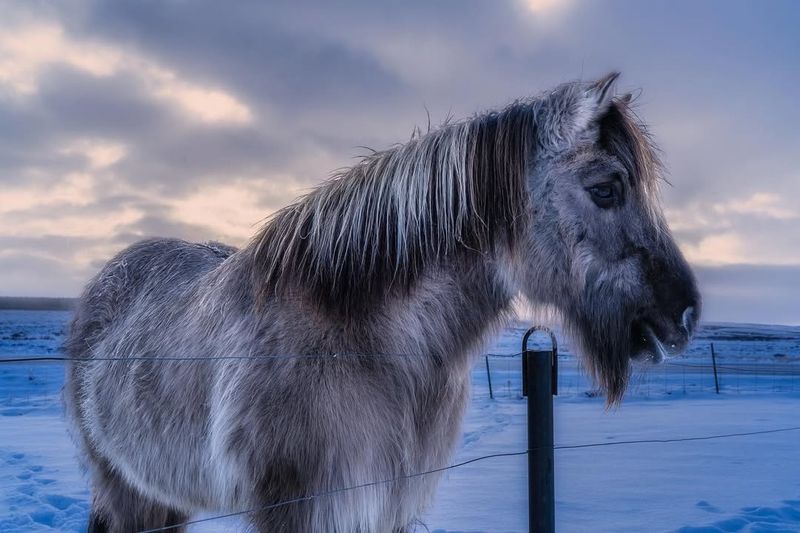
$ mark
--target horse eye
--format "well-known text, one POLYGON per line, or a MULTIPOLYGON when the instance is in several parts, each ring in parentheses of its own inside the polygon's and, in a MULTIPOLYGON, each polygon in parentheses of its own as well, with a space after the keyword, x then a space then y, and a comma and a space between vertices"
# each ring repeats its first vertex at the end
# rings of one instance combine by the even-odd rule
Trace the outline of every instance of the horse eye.
POLYGON ((594 202, 598 207, 605 208, 613 207, 617 202, 618 195, 616 189, 612 183, 604 183, 587 188, 587 190, 590 194, 594 202))

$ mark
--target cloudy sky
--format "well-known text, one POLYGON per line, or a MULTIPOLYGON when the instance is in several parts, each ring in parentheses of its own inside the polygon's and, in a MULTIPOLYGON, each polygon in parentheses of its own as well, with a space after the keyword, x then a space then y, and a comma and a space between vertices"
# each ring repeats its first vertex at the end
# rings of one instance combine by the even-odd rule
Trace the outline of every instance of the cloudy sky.
POLYGON ((408 138, 414 126, 427 124, 426 108, 434 123, 494 107, 574 78, 594 79, 613 69, 622 70, 621 89, 639 92, 638 106, 664 151, 671 183, 663 192, 666 211, 677 238, 698 273, 706 302, 706 319, 800 324, 800 149, 800 67, 800 2, 669 2, 552 0, 397 2, 284 2, 118 1, 0 2, 0 295, 77 295, 85 282, 115 251, 144 236, 170 236, 244 244, 263 218, 365 151, 359 146, 384 147, 408 138))

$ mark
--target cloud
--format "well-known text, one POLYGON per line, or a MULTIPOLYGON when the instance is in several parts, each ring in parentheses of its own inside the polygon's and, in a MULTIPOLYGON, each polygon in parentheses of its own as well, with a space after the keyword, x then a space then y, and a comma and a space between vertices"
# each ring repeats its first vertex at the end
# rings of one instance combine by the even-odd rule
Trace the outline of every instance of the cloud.
POLYGON ((252 114, 249 108, 231 95, 221 90, 199 86, 181 80, 175 72, 154 65, 143 63, 141 69, 149 86, 157 97, 165 99, 177 106, 182 108, 190 115, 204 122, 220 122, 247 123, 252 121, 252 114))
POLYGON ((703 314, 708 319, 719 321, 796 325, 800 325, 800 310, 797 304, 797 292, 793 290, 800 276, 800 266, 793 265, 783 266, 769 266, 747 264, 712 267, 702 266, 695 268, 703 298, 703 314))
POLYGON ((99 169, 111 166, 123 158, 126 154, 126 149, 124 145, 106 140, 100 139, 75 139, 61 149, 61 152, 65 154, 78 154, 85 158, 92 169, 99 169))
POLYGON ((714 231, 722 229, 729 229, 742 225, 744 220, 753 219, 772 219, 778 221, 790 221, 800 218, 800 212, 784 199, 780 194, 772 192, 756 192, 748 196, 732 198, 725 201, 710 201, 699 199, 680 207, 674 206, 666 208, 666 215, 673 230, 680 231, 704 229, 714 231))
POLYGON ((522 0, 522 5, 534 15, 538 17, 554 17, 562 14, 574 5, 574 0, 522 0))
POLYGON ((269 197, 273 202, 271 211, 286 205, 302 192, 298 186, 293 187, 288 183, 277 183, 254 179, 235 179, 222 184, 206 185, 197 189, 191 194, 169 202, 170 212, 173 218, 190 224, 211 226, 215 231, 205 239, 225 240, 226 237, 237 245, 243 245, 252 237, 265 217, 267 212, 260 198, 269 197))
POLYGON ((800 241, 795 230, 800 213, 777 193, 757 192, 748 196, 735 198, 722 202, 705 202, 698 200, 687 206, 667 209, 666 213, 670 226, 682 245, 683 250, 690 262, 703 265, 743 264, 756 262, 766 265, 800 264, 800 241))
POLYGON ((702 238, 698 244, 684 244, 683 251, 688 261, 695 264, 706 265, 731 264, 741 263, 746 256, 746 248, 738 235, 731 233, 724 233, 720 234, 713 234, 702 238))
POLYGON ((73 297, 80 293, 80 289, 93 273, 88 269, 83 269, 56 259, 28 253, 16 253, 0 252, 0 269, 3 273, 3 295, 14 296, 62 296, 73 297))
MULTIPOLYGON (((93 179, 91 175, 80 173, 70 173, 60 178, 55 186, 47 185, 40 186, 28 184, 5 188, 3 192, 4 201, 0 206, 0 216, 7 215, 16 216, 34 208, 51 208, 66 205, 85 205, 91 202, 93 197, 93 179)), ((14 226, 13 221, 8 219, 6 229, 14 226)))
POLYGON ((106 76, 111 74, 117 69, 121 59, 119 52, 109 47, 95 44, 75 42, 66 38, 62 28, 54 23, 45 23, 4 30, 0 35, 0 83, 19 93, 26 95, 34 93, 38 90, 38 77, 41 70, 51 63, 62 63, 97 76, 106 76))
POLYGON ((800 213, 795 208, 789 207, 776 193, 758 192, 747 198, 739 200, 732 200, 725 203, 712 204, 712 208, 714 212, 722 215, 730 213, 748 215, 753 215, 784 220, 788 220, 800 218, 800 213))
POLYGON ((47 22, 6 29, 0 34, 0 84, 22 96, 29 96, 39 91, 41 72, 52 65, 65 65, 98 77, 107 77, 122 71, 130 72, 141 78, 152 94, 183 110, 188 116, 204 122, 219 122, 248 123, 253 117, 249 108, 232 95, 218 88, 208 87, 183 79, 176 71, 165 67, 151 59, 102 42, 76 39, 66 35, 63 28, 57 22, 47 22))

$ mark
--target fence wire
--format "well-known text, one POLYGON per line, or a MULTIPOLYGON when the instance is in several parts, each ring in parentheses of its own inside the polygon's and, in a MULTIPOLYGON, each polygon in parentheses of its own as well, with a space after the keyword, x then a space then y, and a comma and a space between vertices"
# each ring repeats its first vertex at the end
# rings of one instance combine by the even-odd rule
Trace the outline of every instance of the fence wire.
MULTIPOLYGON (((377 358, 392 357, 431 357, 431 354, 413 353, 359 353, 346 352, 342 353, 320 354, 279 354, 257 355, 207 356, 137 356, 115 357, 93 357, 79 358, 63 356, 38 355, 16 356, 0 359, 0 364, 24 363, 61 362, 74 363, 112 361, 161 361, 165 362, 176 361, 204 361, 211 362, 215 361, 242 360, 267 361, 271 360, 290 359, 347 358, 352 357, 356 358, 360 357, 364 358, 373 357, 377 358)), ((512 358, 521 356, 523 352, 504 354, 484 354, 489 357, 499 358, 512 358)))
MULTIPOLYGON (((140 531, 139 533, 154 533, 180 527, 267 511, 275 508, 331 496, 344 492, 402 481, 463 467, 475 463, 491 459, 528 455, 537 448, 531 448, 521 451, 489 454, 477 457, 450 465, 418 473, 404 475, 395 477, 316 493, 309 495, 281 501, 262 507, 203 518, 140 531)), ((554 450, 571 450, 601 447, 642 444, 663 444, 712 440, 779 433, 800 430, 800 426, 795 426, 755 431, 689 437, 658 439, 646 439, 578 444, 572 445, 558 445, 553 447, 554 450)))

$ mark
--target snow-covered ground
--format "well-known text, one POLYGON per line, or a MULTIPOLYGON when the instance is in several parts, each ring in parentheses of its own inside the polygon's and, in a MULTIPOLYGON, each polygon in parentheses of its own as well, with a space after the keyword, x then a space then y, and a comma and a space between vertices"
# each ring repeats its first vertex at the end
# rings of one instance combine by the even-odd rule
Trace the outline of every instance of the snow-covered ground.
MULTIPOLYGON (((800 532, 800 430, 766 434, 687 442, 626 444, 556 451, 557 530, 564 532, 733 532, 800 532)), ((719 435, 800 426, 800 327, 712 324, 702 327, 686 358, 676 363, 639 371, 622 407, 607 412, 564 345, 560 362, 560 395, 555 399, 556 445, 566 445, 719 435), (714 343, 720 368, 721 394, 715 395, 709 344, 714 343)), ((79 531, 85 529, 88 492, 65 427, 58 396, 64 369, 57 363, 0 365, 0 532, 35 531, 79 531)), ((524 456, 489 459, 446 472, 433 505, 422 522, 433 532, 512 532, 527 530, 527 460, 524 456)), ((489 358, 495 400, 489 399, 485 360, 477 360, 473 373, 473 399, 465 420, 463 440, 455 462, 495 453, 525 450, 525 401, 519 398, 519 358, 489 358)), ((69 315, 63 312, 0 311, 0 359, 11 355, 56 353, 69 315)), ((509 328, 490 350, 494 353, 517 353, 524 328, 509 328)), ((230 519, 194 525, 191 531, 238 531, 242 524, 230 519)))

